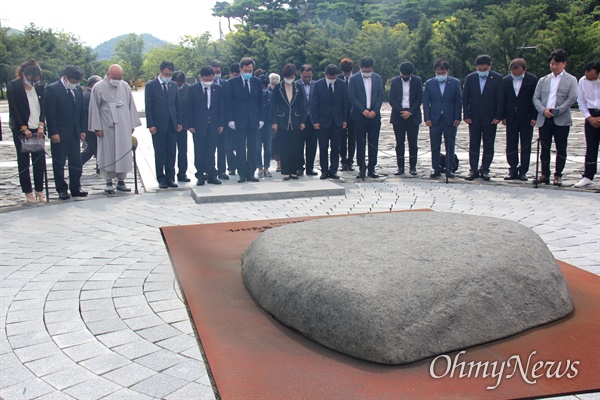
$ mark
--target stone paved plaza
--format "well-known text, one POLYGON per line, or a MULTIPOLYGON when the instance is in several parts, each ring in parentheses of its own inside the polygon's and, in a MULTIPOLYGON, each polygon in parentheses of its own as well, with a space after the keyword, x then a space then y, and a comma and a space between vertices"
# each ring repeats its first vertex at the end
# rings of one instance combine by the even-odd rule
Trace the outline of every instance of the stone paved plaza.
MULTIPOLYGON (((375 181, 358 182, 348 173, 340 184, 347 190, 344 196, 197 205, 186 187, 175 190, 155 190, 156 184, 145 177, 140 194, 103 195, 101 180, 93 175, 93 159, 84 170, 84 186, 93 193, 88 199, 59 202, 54 193, 49 205, 23 206, 17 177, 8 179, 16 170, 12 144, 5 129, 5 141, 0 143, 0 193, 3 203, 0 219, 0 399, 214 399, 215 395, 159 228, 165 226, 214 223, 320 215, 329 215, 428 208, 437 211, 496 217, 518 222, 533 229, 545 242, 555 257, 595 274, 600 274, 600 198, 594 189, 581 190, 565 187, 558 189, 551 186, 535 189, 531 183, 508 183, 498 178, 505 174, 506 162, 500 151, 503 143, 499 132, 493 181, 469 183, 460 178, 448 183, 429 180, 429 158, 426 153, 419 161, 419 178, 386 178, 375 181)), ((394 174, 393 135, 387 124, 382 135, 382 154, 379 171, 394 174)), ((140 176, 152 176, 147 166, 152 164, 146 139, 140 141, 140 176)), ((582 132, 570 135, 569 154, 575 161, 583 157, 582 132)), ((583 167, 575 162, 567 162, 567 181, 575 183, 583 167)), ((420 153, 425 153, 430 143, 422 127, 420 153)), ((600 394, 591 394, 564 397, 568 399, 600 399, 600 394)), ((459 152, 462 175, 466 173, 466 155, 459 152)), ((149 135, 146 129, 137 129, 136 136, 149 135)), ((462 146, 467 148, 463 123, 462 146)), ((478 246, 477 237, 472 237, 472 246, 478 246)), ((348 231, 347 235, 369 234, 348 231)), ((436 238, 431 238, 431 246, 436 246, 436 238)))

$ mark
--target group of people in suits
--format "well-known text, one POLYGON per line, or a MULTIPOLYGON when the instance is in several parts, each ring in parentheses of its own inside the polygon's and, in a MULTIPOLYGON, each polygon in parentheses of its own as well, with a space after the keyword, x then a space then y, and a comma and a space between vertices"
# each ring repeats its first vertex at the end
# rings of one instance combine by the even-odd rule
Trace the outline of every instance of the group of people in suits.
POLYGON ((550 160, 552 141, 554 141, 557 153, 552 183, 557 186, 562 186, 562 173, 565 165, 568 134, 572 123, 570 109, 579 96, 579 106, 586 119, 585 131, 587 144, 585 174, 575 187, 591 186, 596 171, 598 148, 599 110, 600 102, 598 73, 600 64, 595 60, 585 65, 585 77, 580 79, 579 90, 576 78, 566 72, 567 52, 559 48, 548 56, 551 73, 539 79, 527 71, 526 61, 521 58, 512 60, 509 67, 511 73, 504 77, 492 70, 492 59, 487 55, 480 55, 475 59, 476 70, 467 76, 462 88, 458 79, 449 76, 450 64, 446 59, 441 58, 435 61, 434 67, 436 76, 428 80, 423 87, 421 78, 412 74, 414 69, 411 63, 403 63, 400 68, 400 75, 391 81, 389 100, 392 109, 391 120, 396 137, 397 175, 404 174, 404 144, 407 137, 409 146, 409 170, 412 175, 416 175, 418 125, 422 122, 420 107, 423 106, 424 119, 430 134, 432 168, 431 179, 439 178, 444 171, 448 178, 454 178, 453 168, 457 127, 463 119, 469 126, 469 172, 465 179, 471 181, 477 178, 490 181, 490 168, 493 158, 497 126, 501 123, 506 126, 506 154, 509 170, 504 180, 518 179, 527 182, 534 128, 538 126, 541 146, 541 174, 536 183, 550 183, 550 160), (445 165, 440 165, 440 151, 443 136, 446 152, 445 165), (480 160, 480 147, 484 150, 480 160))

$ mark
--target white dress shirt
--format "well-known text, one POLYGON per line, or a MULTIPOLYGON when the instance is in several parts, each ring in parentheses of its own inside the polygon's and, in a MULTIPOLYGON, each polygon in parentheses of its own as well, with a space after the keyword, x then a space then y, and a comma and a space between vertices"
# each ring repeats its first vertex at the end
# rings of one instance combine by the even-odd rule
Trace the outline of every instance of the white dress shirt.
POLYGON ((522 79, 514 79, 513 77, 513 86, 515 93, 516 97, 518 97, 524 78, 522 79))
POLYGON ((363 75, 363 82, 365 87, 366 97, 366 109, 370 110, 371 106, 372 86, 372 77, 366 78, 363 75))
POLYGON ((403 93, 402 100, 402 108, 410 108, 410 84, 411 80, 406 81, 402 80, 403 93))
POLYGON ((557 75, 551 74, 550 79, 550 88, 548 97, 546 105, 546 108, 552 109, 556 107, 556 103, 558 87, 561 79, 564 74, 564 71, 557 75))
POLYGON ((595 81, 588 81, 585 76, 579 80, 578 93, 578 100, 579 108, 583 115, 585 119, 591 116, 589 109, 600 109, 600 78, 595 81))

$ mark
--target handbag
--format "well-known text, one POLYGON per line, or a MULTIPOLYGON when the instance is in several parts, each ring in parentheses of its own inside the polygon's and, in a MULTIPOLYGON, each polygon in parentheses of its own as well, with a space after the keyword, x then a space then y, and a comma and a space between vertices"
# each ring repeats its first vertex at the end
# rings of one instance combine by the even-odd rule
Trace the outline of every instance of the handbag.
POLYGON ((45 150, 45 135, 38 139, 37 135, 33 134, 31 138, 27 138, 24 134, 20 134, 19 139, 21 143, 21 153, 31 153, 40 152, 45 150))

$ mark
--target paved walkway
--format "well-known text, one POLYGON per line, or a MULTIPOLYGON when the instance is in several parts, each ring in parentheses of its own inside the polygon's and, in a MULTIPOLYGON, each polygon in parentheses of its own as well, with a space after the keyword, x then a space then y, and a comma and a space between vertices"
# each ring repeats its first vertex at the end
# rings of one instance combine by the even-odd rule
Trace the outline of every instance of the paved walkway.
MULTIPOLYGON (((426 208, 441 212, 454 212, 505 218, 530 227, 542 237, 556 257, 596 274, 600 274, 600 196, 589 191, 547 188, 536 190, 525 184, 508 185, 504 181, 470 184, 462 180, 453 183, 407 178, 364 183, 349 180, 342 184, 347 190, 346 196, 255 202, 195 204, 188 190, 169 190, 111 197, 99 195, 83 201, 52 202, 50 206, 20 207, 11 212, 0 213, 0 399, 213 399, 214 395, 170 261, 159 231, 162 226, 197 224, 318 215, 426 208)), ((568 399, 599 399, 598 393, 568 397, 568 399)))

